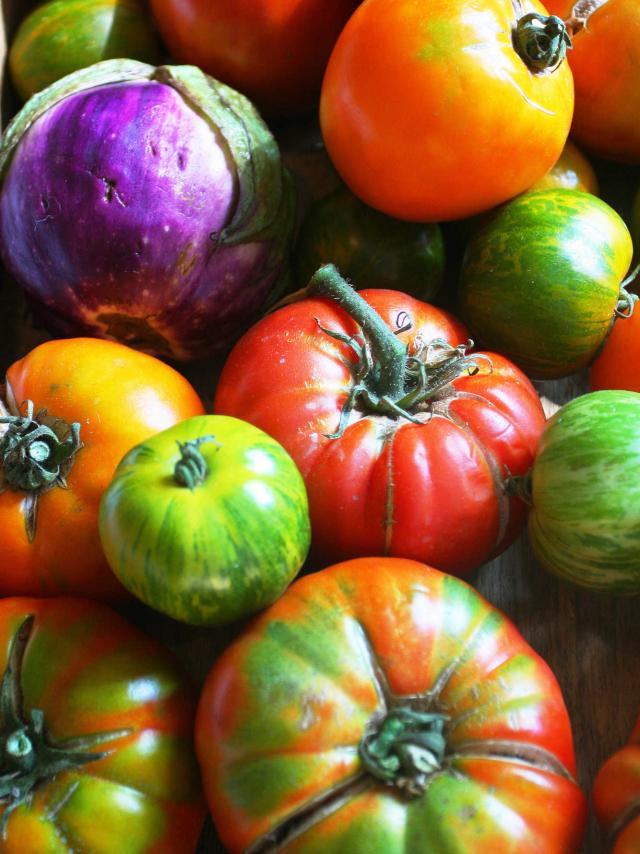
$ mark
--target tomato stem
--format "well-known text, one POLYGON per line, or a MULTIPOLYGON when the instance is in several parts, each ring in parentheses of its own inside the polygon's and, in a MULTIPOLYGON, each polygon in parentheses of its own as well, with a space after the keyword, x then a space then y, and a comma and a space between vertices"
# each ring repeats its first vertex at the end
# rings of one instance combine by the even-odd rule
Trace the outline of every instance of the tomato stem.
POLYGON ((185 443, 177 442, 181 455, 174 468, 174 478, 177 484, 187 488, 192 491, 205 480, 209 472, 206 460, 199 449, 200 445, 206 442, 214 442, 219 448, 220 445, 213 436, 208 435, 185 443))
POLYGON ((618 300, 614 312, 616 317, 628 318, 632 316, 637 302, 639 298, 637 294, 627 292, 627 286, 633 282, 640 271, 640 265, 637 265, 627 277, 623 281, 620 286, 618 300))
POLYGON ((546 16, 536 13, 529 13, 518 19, 513 34, 513 41, 515 50, 528 67, 535 72, 554 70, 559 66, 566 56, 566 49, 572 47, 571 40, 564 22, 556 15, 546 16))

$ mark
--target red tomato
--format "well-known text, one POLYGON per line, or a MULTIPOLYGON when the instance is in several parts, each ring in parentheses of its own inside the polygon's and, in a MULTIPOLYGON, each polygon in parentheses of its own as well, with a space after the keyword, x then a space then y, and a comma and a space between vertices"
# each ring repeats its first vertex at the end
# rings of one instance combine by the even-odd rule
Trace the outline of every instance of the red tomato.
MULTIPOLYGON (((524 22, 528 14, 547 15, 538 0, 483 0, 366 0, 352 16, 335 45, 325 76, 321 98, 321 125, 328 152, 349 188, 368 204, 388 214, 405 220, 434 221, 462 218, 490 208, 523 191, 548 172, 561 154, 569 129, 573 106, 573 83, 567 62, 544 69, 532 69, 514 49, 514 30, 518 27, 536 27, 537 23, 524 22)), ((555 46, 563 46, 562 33, 555 36, 555 46)))
POLYGON ((603 348, 591 367, 590 382, 591 390, 618 389, 640 392, 640 307, 636 306, 631 317, 617 318, 605 343, 603 348))
POLYGON ((601 768, 594 782, 592 796, 594 808, 599 821, 607 832, 616 836, 610 854, 637 854, 640 850, 640 816, 637 811, 640 800, 640 717, 627 744, 610 758, 601 768))
MULTIPOLYGON (((272 435, 288 450, 304 476, 309 496, 314 553, 325 560, 376 554, 410 557, 455 573, 466 573, 506 547, 520 531, 525 506, 518 499, 509 497, 503 488, 506 473, 523 474, 529 470, 544 421, 543 409, 532 385, 520 370, 499 355, 465 357, 453 349, 467 341, 466 327, 446 313, 397 291, 376 290, 355 292, 345 285, 353 313, 361 310, 378 326, 363 333, 347 312, 329 300, 314 298, 291 304, 262 319, 237 344, 223 369, 214 404, 215 412, 244 418, 272 435), (421 400, 402 400, 406 394, 418 394, 422 369, 432 388, 421 400), (400 416, 381 399, 376 412, 375 400, 384 396, 405 407, 410 418, 400 416), (366 354, 372 357, 371 369, 366 372, 366 354), (392 378, 400 386, 389 391, 392 378)), ((313 281, 327 281, 318 273, 313 281)))
POLYGON ((511 623, 465 583, 416 562, 386 558, 368 558, 343 563, 300 579, 224 653, 206 680, 196 718, 196 746, 209 805, 224 844, 230 852, 277 851, 286 854, 517 854, 576 854, 587 816, 585 800, 575 780, 575 764, 570 724, 558 684, 545 662, 529 647, 511 623))
POLYGON ((546 4, 550 12, 570 20, 573 48, 568 55, 575 82, 575 109, 571 131, 572 136, 584 147, 602 156, 627 162, 640 163, 640 84, 640 4, 635 0, 548 0, 546 4))
POLYGON ((195 65, 245 94, 267 113, 288 115, 310 109, 317 98, 323 73, 332 48, 344 24, 361 0, 151 0, 151 7, 163 38, 177 60, 195 65))

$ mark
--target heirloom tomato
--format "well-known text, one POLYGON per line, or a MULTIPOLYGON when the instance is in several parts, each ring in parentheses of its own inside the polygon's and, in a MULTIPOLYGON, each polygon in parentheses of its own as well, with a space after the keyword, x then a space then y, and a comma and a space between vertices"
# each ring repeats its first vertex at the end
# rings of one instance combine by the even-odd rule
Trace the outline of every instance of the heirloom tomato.
POLYGON ((640 718, 638 720, 628 743, 611 757, 601 768, 594 782, 592 796, 594 808, 597 818, 612 840, 611 854, 638 854, 640 850, 640 813, 638 809, 640 802, 640 718))
POLYGON ((367 558, 342 563, 299 580, 225 651, 206 680, 196 718, 196 746, 208 802, 220 836, 230 852, 301 854, 560 854, 577 853, 586 816, 585 799, 577 784, 570 723, 555 676, 507 619, 464 582, 411 560, 367 558))
POLYGON ((633 249, 629 231, 620 216, 600 198, 575 190, 549 189, 526 193, 499 208, 474 235, 465 252, 460 281, 460 302, 463 317, 480 342, 505 354, 530 375, 541 378, 561 377, 577 371, 589 364, 604 340, 616 316, 631 313, 633 297, 627 293, 625 276, 631 261, 633 249))
POLYGON ((640 163, 640 125, 637 120, 640 109, 640 4, 635 0, 546 0, 546 6, 550 12, 567 19, 565 23, 570 34, 573 48, 568 55, 575 83, 575 106, 571 134, 581 145, 601 156, 628 162, 640 163))
POLYGON ((573 108, 573 84, 568 64, 563 59, 568 39, 562 20, 549 16, 538 0, 398 0, 367 0, 353 14, 337 41, 324 78, 320 106, 321 127, 329 155, 349 188, 368 204, 394 217, 418 221, 436 221, 462 218, 484 211, 523 191, 548 172, 560 156, 568 134, 573 108))
POLYGON ((535 462, 530 475, 531 511, 529 518, 529 536, 533 550, 542 565, 562 578, 589 589, 614 594, 640 593, 640 399, 640 394, 632 391, 604 390, 581 396, 564 405, 547 424, 541 437, 535 462))
POLYGON ((298 113, 312 108, 317 98, 324 70, 331 50, 344 24, 361 0, 151 0, 151 7, 162 36, 172 53, 178 60, 195 65, 245 94, 267 113, 284 114, 298 113))
POLYGON ((560 158, 547 174, 535 183, 529 190, 546 189, 561 189, 578 190, 596 195, 599 193, 599 186, 596 174, 590 162, 574 143, 567 141, 560 158))
POLYGON ((305 477, 309 498, 314 555, 325 560, 379 554, 415 558, 455 573, 466 573, 505 548, 515 538, 523 522, 524 504, 504 491, 507 475, 528 472, 544 421, 542 406, 530 382, 515 366, 497 354, 466 354, 467 330, 448 313, 396 291, 376 290, 354 291, 330 264, 316 273, 306 291, 313 297, 284 307, 262 319, 238 342, 222 371, 213 410, 246 419, 277 439, 289 452, 305 477))
POLYGON ((204 814, 198 769, 192 739, 195 702, 188 682, 162 648, 104 605, 80 599, 43 599, 9 598, 0 601, 0 665, 4 673, 1 685, 3 750, 0 775, 0 851, 10 854, 64 854, 71 851, 112 854, 193 854, 204 814))
POLYGON ((623 322, 615 323, 601 351, 591 366, 590 381, 591 390, 614 389, 625 389, 631 391, 640 392, 640 310, 637 305, 632 315, 623 322))
POLYGON ((134 445, 181 420, 203 412, 202 404, 193 388, 180 374, 159 360, 115 342, 78 338, 44 342, 7 370, 4 402, 0 400, 0 527, 3 535, 0 553, 0 595, 49 595, 72 594, 100 597, 123 596, 125 592, 106 562, 98 536, 99 501, 123 455, 134 445))
POLYGON ((114 572, 126 587, 146 604, 179 620, 198 625, 219 625, 252 613, 275 601, 301 568, 308 551, 310 536, 307 496, 303 480, 290 456, 277 442, 256 427, 238 419, 211 415, 188 419, 136 446, 124 457, 101 501, 100 534, 105 553, 114 572))

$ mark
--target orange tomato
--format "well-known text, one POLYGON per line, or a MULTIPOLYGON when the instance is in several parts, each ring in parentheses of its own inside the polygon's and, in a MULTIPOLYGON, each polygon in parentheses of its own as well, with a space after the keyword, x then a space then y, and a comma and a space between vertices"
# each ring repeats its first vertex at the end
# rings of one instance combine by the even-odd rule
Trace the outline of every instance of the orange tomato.
MULTIPOLYGON (((8 368, 6 379, 6 408, 10 416, 23 415, 22 421, 8 428, 3 423, 0 439, 0 479, 6 488, 0 495, 0 595, 50 595, 69 594, 106 598, 126 595, 106 561, 101 548, 98 531, 99 501, 122 457, 131 447, 177 422, 204 411, 201 401, 187 380, 160 360, 111 341, 80 338, 45 342, 8 368), (32 458, 42 456, 43 446, 22 442, 22 448, 12 452, 9 448, 11 434, 16 439, 28 435, 38 425, 26 422, 27 401, 32 401, 34 421, 47 424, 64 444, 72 424, 78 424, 81 447, 60 465, 60 475, 47 490, 29 490, 10 483, 17 469, 24 470, 24 456, 31 458, 30 478, 36 467, 32 458), (28 513, 36 492, 38 496, 34 514, 28 513)), ((40 464, 46 469, 56 471, 53 456, 40 464)), ((43 441, 53 447, 57 441, 45 436, 43 441)))
POLYGON ((594 362, 591 369, 590 384, 592 390, 613 389, 619 389, 640 392, 640 373, 638 369, 640 362, 640 309, 636 304, 636 308, 631 317, 617 318, 602 350, 594 362))
POLYGON ((486 210, 527 189, 553 166, 562 152, 570 125, 573 106, 573 82, 566 61, 542 70, 532 70, 514 48, 514 29, 527 14, 547 15, 537 0, 487 0, 481 4, 473 0, 366 0, 352 16, 337 42, 328 65, 321 96, 321 125, 328 152, 347 185, 366 203, 402 220, 433 221, 461 218, 486 210), (517 17, 513 11, 518 4, 522 11, 517 17))
POLYGON ((640 4, 635 0, 550 0, 547 4, 550 11, 574 22, 573 48, 569 53, 569 61, 575 80, 575 109, 571 134, 584 147, 604 157, 627 162, 640 163, 640 124, 637 119, 640 112, 640 4))
POLYGON ((246 94, 264 112, 272 114, 295 114, 311 108, 317 99, 324 70, 333 45, 342 27, 361 0, 151 0, 152 10, 163 38, 177 60, 196 65, 208 73, 246 94))
POLYGON ((577 190, 590 193, 598 196, 599 188, 597 177, 590 162, 574 143, 568 139, 559 159, 549 172, 535 183, 529 190, 548 189, 566 189, 577 190))

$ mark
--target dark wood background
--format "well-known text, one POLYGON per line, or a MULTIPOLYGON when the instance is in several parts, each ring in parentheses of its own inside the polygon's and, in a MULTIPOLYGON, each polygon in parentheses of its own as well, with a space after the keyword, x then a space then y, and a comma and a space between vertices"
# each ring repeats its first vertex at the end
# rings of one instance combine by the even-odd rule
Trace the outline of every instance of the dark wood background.
MULTIPOLYGON (((573 726, 580 782, 587 793, 600 764, 625 741, 640 710, 640 606, 638 598, 616 599, 574 590, 548 575, 537 565, 524 534, 504 555, 482 567, 470 580, 486 598, 509 615, 532 646, 550 665, 561 684, 573 726)), ((241 624, 221 630, 199 630, 180 625, 139 605, 121 609, 140 626, 172 647, 196 682, 200 684, 217 655, 241 629, 241 624)), ((275 128, 288 164, 298 181, 302 207, 336 186, 336 178, 320 146, 318 132, 310 122, 275 128)), ((31 326, 19 290, 8 280, 0 288, 0 377, 10 363, 46 337, 46 333, 31 326)), ((604 199, 627 217, 633 192, 640 184, 640 170, 595 161, 604 199)), ((587 376, 583 374, 566 380, 536 384, 549 414, 565 401, 587 390, 587 376)), ((184 371, 210 405, 219 364, 212 362, 189 366, 184 371)), ((0 52, 5 53, 4 32, 9 39, 18 21, 33 4, 22 0, 0 0, 5 29, 0 31, 0 52)), ((449 298, 444 301, 451 303, 460 249, 455 225, 447 228, 449 298)), ((583 850, 584 854, 600 854, 607 849, 592 816, 583 850)), ((199 848, 200 854, 216 854, 224 851, 208 821, 199 848)), ((3 125, 15 109, 17 102, 5 75, 2 90, 3 125)))

